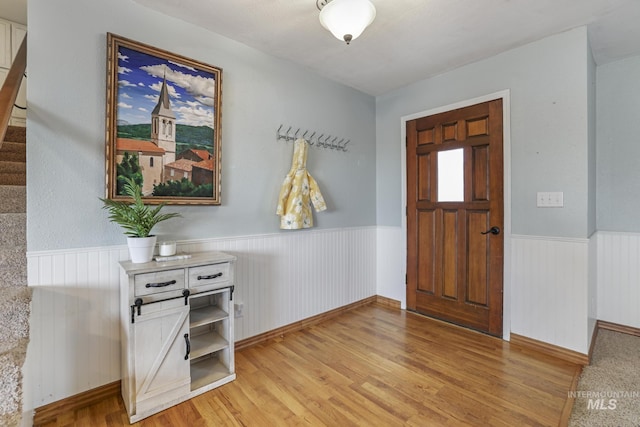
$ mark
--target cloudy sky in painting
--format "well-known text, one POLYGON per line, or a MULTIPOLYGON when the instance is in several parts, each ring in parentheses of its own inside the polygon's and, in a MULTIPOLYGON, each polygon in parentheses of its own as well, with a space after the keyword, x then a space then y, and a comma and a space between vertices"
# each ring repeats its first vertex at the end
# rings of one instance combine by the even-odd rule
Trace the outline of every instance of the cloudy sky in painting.
POLYGON ((129 124, 145 124, 151 122, 151 113, 157 103, 163 78, 166 78, 171 101, 171 107, 175 115, 178 124, 214 127, 215 78, 214 74, 133 50, 120 46, 118 50, 118 119, 120 124, 125 122, 129 124))

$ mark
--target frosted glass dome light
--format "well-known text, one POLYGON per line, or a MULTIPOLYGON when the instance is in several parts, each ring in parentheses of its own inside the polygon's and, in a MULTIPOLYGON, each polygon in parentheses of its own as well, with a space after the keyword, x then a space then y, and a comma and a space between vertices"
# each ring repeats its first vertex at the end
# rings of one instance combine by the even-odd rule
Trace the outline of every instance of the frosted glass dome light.
POLYGON ((368 0, 328 0, 319 2, 317 0, 317 5, 320 10, 319 19, 322 26, 328 30, 337 38, 344 41, 348 44, 362 34, 362 33, 373 21, 376 15, 376 10, 373 4, 368 0))

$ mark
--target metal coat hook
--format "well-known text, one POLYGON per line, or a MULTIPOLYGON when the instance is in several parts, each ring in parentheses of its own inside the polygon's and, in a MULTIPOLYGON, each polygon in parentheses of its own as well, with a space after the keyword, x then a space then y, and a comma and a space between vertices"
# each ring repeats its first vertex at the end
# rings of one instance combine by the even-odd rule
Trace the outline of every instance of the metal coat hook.
POLYGON ((319 140, 321 139, 318 140, 319 144, 320 147, 322 148, 326 148, 326 142, 329 137, 330 139, 330 136, 326 136, 324 140, 325 141, 319 140))
POLYGON ((282 131, 285 125, 281 123, 276 132, 276 140, 283 140, 292 142, 300 138, 305 139, 309 145, 322 148, 328 148, 333 150, 347 152, 346 146, 350 141, 345 138, 341 138, 337 136, 327 135, 323 133, 316 137, 317 132, 308 129, 298 128, 292 133, 293 126, 289 126, 286 131, 282 131), (301 136, 298 135, 302 132, 301 136))

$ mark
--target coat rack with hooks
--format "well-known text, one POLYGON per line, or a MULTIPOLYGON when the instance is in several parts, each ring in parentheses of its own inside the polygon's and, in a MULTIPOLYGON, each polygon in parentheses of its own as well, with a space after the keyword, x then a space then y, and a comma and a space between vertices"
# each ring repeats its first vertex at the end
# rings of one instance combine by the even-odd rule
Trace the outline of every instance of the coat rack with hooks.
POLYGON ((284 130, 284 125, 281 124, 276 133, 276 140, 294 141, 300 138, 304 139, 312 146, 320 148, 326 148, 346 152, 347 150, 347 146, 350 142, 350 139, 335 137, 331 135, 322 134, 316 137, 317 132, 308 130, 301 131, 303 129, 298 128, 294 131, 292 126, 289 126, 288 129, 284 130))

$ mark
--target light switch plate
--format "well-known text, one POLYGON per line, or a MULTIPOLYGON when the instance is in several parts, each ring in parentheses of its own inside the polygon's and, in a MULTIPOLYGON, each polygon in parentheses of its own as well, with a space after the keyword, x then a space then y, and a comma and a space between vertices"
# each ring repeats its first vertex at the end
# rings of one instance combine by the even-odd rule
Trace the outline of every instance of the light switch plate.
POLYGON ((563 192, 537 192, 537 207, 564 207, 563 192))

